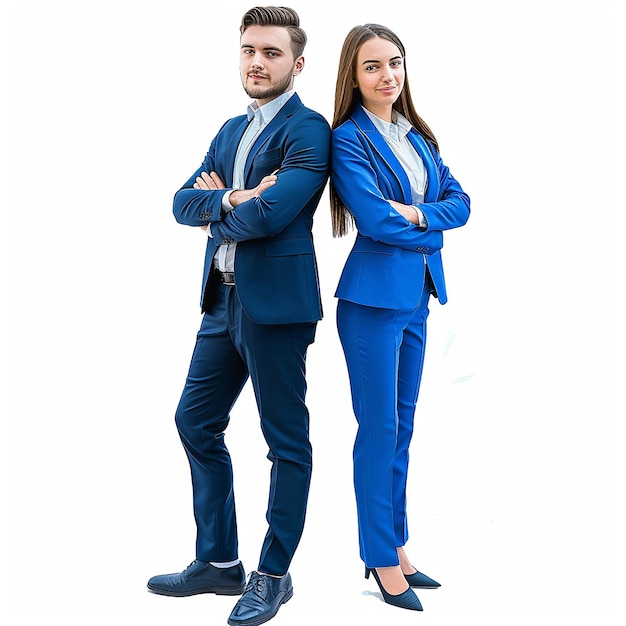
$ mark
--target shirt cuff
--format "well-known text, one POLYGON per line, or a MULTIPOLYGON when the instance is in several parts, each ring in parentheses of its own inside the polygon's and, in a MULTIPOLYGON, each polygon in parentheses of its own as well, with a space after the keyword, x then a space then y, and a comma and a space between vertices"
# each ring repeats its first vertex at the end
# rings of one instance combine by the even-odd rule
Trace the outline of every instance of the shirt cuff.
POLYGON ((421 209, 417 206, 416 205, 412 205, 417 214, 418 218, 418 226, 425 229, 428 227, 428 223, 424 214, 421 209))
POLYGON ((234 209, 232 205, 229 200, 230 196, 235 190, 236 189, 232 189, 230 190, 222 196, 222 209, 226 212, 228 212, 234 209))

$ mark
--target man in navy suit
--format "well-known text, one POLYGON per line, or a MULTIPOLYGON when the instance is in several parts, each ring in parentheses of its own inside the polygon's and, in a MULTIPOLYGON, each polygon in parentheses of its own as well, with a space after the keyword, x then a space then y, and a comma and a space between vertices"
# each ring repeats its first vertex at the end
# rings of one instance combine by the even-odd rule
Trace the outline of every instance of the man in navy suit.
POLYGON ((174 196, 174 215, 179 223, 202 228, 208 235, 201 296, 202 322, 182 396, 176 414, 176 424, 191 467, 194 513, 197 527, 196 560, 183 572, 152 577, 147 586, 153 593, 176 596, 210 593, 241 596, 227 622, 232 625, 251 626, 267 622, 294 593, 288 569, 303 530, 311 473, 311 448, 309 440, 309 416, 306 406, 305 358, 322 311, 312 232, 313 216, 329 176, 330 127, 321 115, 305 107, 293 90, 294 78, 304 69, 303 49, 307 39, 294 10, 283 7, 254 7, 242 17, 240 71, 245 92, 254 99, 246 114, 227 121, 213 140, 203 164, 174 196), (239 557, 231 461, 224 439, 230 411, 249 376, 252 383, 272 467, 267 519, 268 526, 257 570, 251 573, 247 584, 239 557))

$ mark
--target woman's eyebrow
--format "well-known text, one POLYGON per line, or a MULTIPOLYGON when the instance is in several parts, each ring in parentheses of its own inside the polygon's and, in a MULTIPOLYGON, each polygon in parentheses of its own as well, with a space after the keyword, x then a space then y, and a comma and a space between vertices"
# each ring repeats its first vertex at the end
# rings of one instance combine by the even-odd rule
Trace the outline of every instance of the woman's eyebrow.
MULTIPOLYGON (((362 64, 373 63, 380 63, 380 61, 375 59, 369 59, 371 60, 366 60, 362 62, 362 64)), ((402 59, 402 57, 401 55, 397 55, 389 59, 390 61, 398 59, 402 59)))

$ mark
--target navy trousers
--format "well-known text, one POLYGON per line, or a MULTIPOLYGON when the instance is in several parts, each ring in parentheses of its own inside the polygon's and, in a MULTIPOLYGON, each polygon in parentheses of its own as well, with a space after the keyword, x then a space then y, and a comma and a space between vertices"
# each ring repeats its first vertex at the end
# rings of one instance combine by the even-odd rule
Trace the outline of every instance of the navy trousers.
POLYGON ((259 412, 261 428, 269 449, 268 458, 271 462, 271 482, 267 514, 268 530, 262 547, 258 569, 264 573, 281 576, 286 573, 303 531, 312 467, 312 454, 309 439, 309 415, 305 403, 306 388, 305 363, 307 348, 314 340, 316 324, 257 325, 243 311, 235 287, 220 285, 214 306, 203 318, 185 385, 176 413, 176 424, 191 467, 194 515, 197 527, 196 557, 202 561, 227 562, 238 558, 238 543, 231 459, 224 438, 231 410, 246 381, 250 376, 259 412))
POLYGON ((351 388, 353 408, 358 424, 353 453, 354 481, 357 509, 360 551, 363 560, 369 568, 394 566, 399 564, 396 547, 404 546, 408 539, 408 528, 406 514, 406 491, 410 443, 413 431, 414 415, 422 373, 425 350, 429 292, 426 287, 419 304, 414 310, 394 310, 364 306, 339 299, 337 310, 337 326, 347 364, 351 388))

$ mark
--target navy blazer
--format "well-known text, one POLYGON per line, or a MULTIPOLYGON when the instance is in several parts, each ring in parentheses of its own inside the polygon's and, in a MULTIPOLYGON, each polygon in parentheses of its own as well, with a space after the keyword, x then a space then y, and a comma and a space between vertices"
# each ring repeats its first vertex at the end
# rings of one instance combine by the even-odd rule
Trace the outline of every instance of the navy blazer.
POLYGON ((425 200, 420 206, 429 224, 425 230, 409 222, 392 207, 388 199, 411 205, 411 191, 408 176, 381 134, 361 107, 357 106, 350 119, 333 131, 331 145, 331 180, 336 193, 354 217, 358 231, 354 245, 347 259, 335 294, 338 298, 369 306, 394 309, 412 309, 418 304, 428 267, 433 282, 436 296, 443 305, 447 300, 445 282, 440 250, 443 246, 443 231, 461 226, 466 223, 470 212, 470 200, 444 164, 434 147, 413 128, 407 136, 424 163, 428 178, 425 200))
POLYGON ((329 176, 330 128, 322 116, 304 106, 295 93, 265 128, 254 143, 248 155, 244 172, 245 189, 258 186, 262 178, 278 170, 276 184, 259 196, 239 205, 232 211, 225 213, 222 209, 222 197, 232 187, 234 162, 237 148, 248 122, 247 115, 238 116, 226 122, 212 142, 202 165, 175 195, 173 210, 177 221, 191 226, 211 225, 212 237, 208 238, 203 272, 201 307, 203 311, 209 311, 217 285, 217 278, 211 270, 217 246, 223 243, 236 242, 235 283, 244 310, 253 321, 260 324, 278 324, 318 321, 322 315, 319 281, 312 234, 313 216, 329 176), (192 188, 197 176, 214 170, 228 188, 224 190, 201 190, 192 188))

